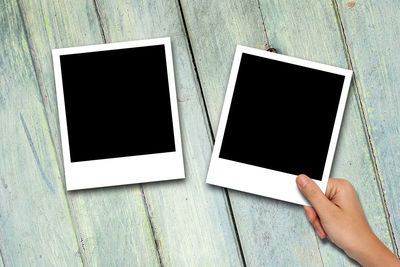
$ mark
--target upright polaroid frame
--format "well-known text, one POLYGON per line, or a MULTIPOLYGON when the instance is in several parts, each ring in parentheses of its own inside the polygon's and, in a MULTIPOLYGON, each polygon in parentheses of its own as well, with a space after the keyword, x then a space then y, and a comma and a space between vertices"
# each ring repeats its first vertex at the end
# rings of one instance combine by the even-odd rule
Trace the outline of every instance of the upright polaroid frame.
POLYGON ((345 77, 339 103, 324 169, 321 181, 314 180, 324 193, 325 192, 331 168, 339 133, 350 85, 352 75, 352 71, 340 68, 274 53, 238 45, 235 54, 224 103, 221 115, 216 139, 207 178, 207 183, 228 188, 286 201, 304 205, 310 205, 297 188, 295 181, 296 175, 286 173, 246 164, 224 159, 219 157, 235 86, 241 60, 243 53, 279 61, 309 68, 341 75, 345 77))
POLYGON ((72 190, 110 186, 185 178, 182 149, 177 100, 173 64, 171 44, 170 37, 164 38, 106 44, 57 49, 52 49, 57 96, 62 146, 67 190, 72 190), (164 45, 166 58, 169 90, 175 147, 176 151, 172 152, 142 155, 105 159, 77 162, 71 162, 67 128, 66 116, 60 59, 60 55, 65 55, 103 51, 130 48, 134 48, 151 46, 164 45))

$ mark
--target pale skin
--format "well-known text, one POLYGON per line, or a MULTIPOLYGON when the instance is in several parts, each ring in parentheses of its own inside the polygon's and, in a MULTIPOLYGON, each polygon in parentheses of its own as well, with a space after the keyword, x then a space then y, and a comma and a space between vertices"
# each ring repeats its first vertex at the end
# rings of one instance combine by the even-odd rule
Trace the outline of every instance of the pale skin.
POLYGON ((357 261, 364 266, 400 266, 400 261, 375 235, 369 225, 363 211, 356 192, 351 183, 343 179, 330 178, 327 187, 326 194, 323 193, 313 180, 305 175, 299 175, 296 179, 297 186, 303 194, 311 203, 312 207, 304 206, 306 216, 313 226, 321 239, 327 238, 333 243, 342 249, 350 257, 357 261))

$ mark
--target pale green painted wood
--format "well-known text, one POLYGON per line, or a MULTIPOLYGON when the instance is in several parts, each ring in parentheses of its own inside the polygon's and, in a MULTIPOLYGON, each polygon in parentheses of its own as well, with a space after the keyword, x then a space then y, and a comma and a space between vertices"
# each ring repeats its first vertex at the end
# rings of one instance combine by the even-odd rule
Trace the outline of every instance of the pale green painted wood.
POLYGON ((386 1, 377 2, 371 1, 337 1, 341 21, 343 25, 346 41, 355 74, 355 80, 365 116, 370 137, 370 141, 376 161, 378 173, 382 183, 391 223, 397 243, 397 249, 400 245, 400 195, 399 191, 400 165, 400 69, 400 1, 386 1))
MULTIPOLYGON (((115 266, 119 265, 151 266, 158 265, 157 253, 140 186, 126 186, 126 187, 99 189, 67 193, 70 204, 70 209, 76 231, 76 238, 79 243, 84 264, 95 265, 115 266)), ((94 3, 90 1, 58 1, 48 0, 39 1, 21 0, 20 4, 29 39, 29 43, 42 95, 42 100, 46 109, 49 123, 54 142, 58 153, 61 153, 57 116, 51 49, 56 48, 99 43, 103 41, 94 3)), ((62 195, 66 194, 64 190, 58 193, 62 195)), ((42 143, 38 142, 36 144, 40 147, 42 143)), ((62 164, 59 169, 62 171, 62 164)))
POLYGON ((0 236, 0 266, 5 266, 4 262, 3 257, 5 257, 5 249, 3 240, 2 240, 0 236))
MULTIPOLYGON (((142 194, 137 186, 90 190, 68 194, 72 223, 70 217, 52 139, 60 159, 60 150, 50 48, 102 42, 93 1, 38 1, 22 0, 20 3, 29 38, 25 39, 16 3, 0 4, 0 31, 1 40, 0 53, 0 158, 8 161, 0 160, 0 263, 7 265, 82 265, 76 240, 78 238, 83 262, 90 265, 157 265, 157 256, 142 194), (29 53, 29 48, 36 72, 36 78, 29 53), (55 193, 42 194, 54 188, 55 193)), ((194 71, 177 3, 121 2, 117 3, 98 3, 107 41, 129 40, 172 35, 177 84, 185 153, 185 162, 189 180, 148 185, 144 188, 162 262, 166 265, 240 265, 240 260, 227 201, 220 189, 203 184, 210 154, 211 136, 194 71)), ((388 111, 398 110, 396 55, 398 28, 395 6, 374 8, 373 4, 355 5, 351 10, 344 1, 338 5, 348 40, 357 82, 366 110, 368 126, 372 134, 372 145, 378 157, 378 170, 383 179, 392 220, 395 227, 398 210, 395 178, 398 170, 390 159, 398 157, 395 145, 390 142, 398 137, 397 118, 388 116, 388 111), (380 55, 371 41, 377 36, 381 37, 385 53, 380 55), (366 56, 363 36, 367 36, 370 44, 366 56), (378 15, 386 12, 389 16, 383 20, 378 15), (366 13, 375 18, 367 21, 366 13), (391 88, 389 92, 375 88, 391 88), (380 62, 373 61, 379 55, 380 62), (382 28, 390 24, 390 29, 382 28)), ((236 43, 262 48, 266 40, 257 2, 241 1, 225 3, 195 3, 183 1, 182 5, 212 126, 216 129, 236 43)), ((321 265, 316 239, 301 210, 285 203, 230 191, 230 196, 246 260, 248 265, 321 265)), ((334 65, 346 67, 345 55, 340 39, 340 29, 335 21, 333 7, 330 3, 311 2, 306 4, 273 1, 260 3, 270 43, 283 53, 334 65)), ((346 177, 356 186, 368 218, 378 236, 390 247, 390 240, 368 150, 354 94, 349 99, 332 175, 346 177)), ((352 263, 328 243, 319 243, 324 265, 348 265, 352 263)))
POLYGON ((76 240, 61 177, 57 167, 56 155, 51 139, 30 55, 29 50, 18 7, 16 1, 0 1, 0 122, 0 246, 3 263, 7 266, 78 266, 82 265, 78 244, 76 240))
POLYGON ((167 266, 241 266, 241 260, 237 242, 225 199, 225 195, 222 189, 205 185, 205 179, 211 153, 211 140, 204 110, 202 106, 201 92, 197 83, 183 24, 180 16, 178 3, 171 1, 157 1, 146 3, 139 1, 104 1, 97 1, 106 39, 113 42, 119 41, 150 38, 166 36, 171 36, 177 89, 184 155, 185 159, 186 179, 181 181, 146 184, 144 190, 154 228, 162 263, 167 266))
POLYGON ((198 72, 206 101, 207 109, 210 115, 210 121, 214 132, 216 132, 224 98, 226 85, 227 85, 233 59, 233 55, 237 44, 252 46, 260 49, 264 49, 267 42, 263 28, 263 22, 256 2, 251 0, 241 1, 197 1, 181 0, 182 6, 189 35, 195 56, 196 63, 200 68, 198 72))
MULTIPOLYGON (((203 1, 182 1, 183 11, 195 57, 196 64, 213 128, 216 129, 219 119, 219 114, 222 107, 224 94, 228 80, 236 44, 247 45, 264 49, 266 41, 261 15, 256 1, 217 1, 210 4, 203 1)), ((229 191, 237 226, 247 265, 251 266, 278 265, 322 265, 315 236, 304 216, 302 208, 282 202, 233 191, 229 191)))
MULTIPOLYGON (((311 248, 299 243, 299 236, 306 240, 311 228, 306 226, 303 211, 291 205, 257 197, 248 196, 235 192, 230 192, 234 212, 247 264, 258 265, 268 262, 274 265, 287 263, 291 260, 298 262, 309 265, 311 257, 316 264, 315 254, 308 252, 311 248), (277 229, 273 226, 283 222, 288 224, 277 229), (301 244, 306 251, 299 251, 301 244), (293 245, 298 250, 287 247, 293 245)), ((269 42, 282 53, 343 67, 347 67, 345 55, 332 4, 314 2, 303 4, 286 1, 263 1, 261 5, 269 42)), ((255 26, 251 27, 252 31, 247 30, 248 25, 257 25, 258 23, 251 20, 255 15, 242 18, 240 14, 233 18, 231 9, 225 9, 226 5, 240 6, 219 2, 221 8, 213 6, 207 16, 201 13, 202 8, 206 10, 206 5, 182 2, 185 16, 207 105, 214 127, 219 118, 212 118, 221 108, 224 94, 216 91, 224 91, 228 77, 225 70, 219 70, 230 64, 219 61, 226 56, 220 52, 221 47, 230 52, 233 59, 232 35, 236 37, 234 43, 245 44, 249 43, 254 47, 263 47, 255 36, 259 36, 262 29, 256 32, 255 26), (253 43, 249 40, 242 40, 242 32, 237 25, 245 25, 248 34, 254 38, 253 43), (204 46, 203 40, 217 40, 218 46, 211 48, 204 46), (208 54, 207 61, 201 59, 208 54), (209 24, 218 26, 206 28, 209 24), (203 82, 204 78, 212 80, 203 82), (221 81, 216 83, 219 76, 221 81)), ((368 218, 374 229, 382 240, 390 247, 391 243, 379 194, 374 178, 374 174, 355 98, 353 94, 350 97, 339 143, 332 175, 346 177, 356 186, 368 218)), ((353 263, 333 246, 324 242, 319 244, 324 265, 345 265, 353 263)))
POLYGON ((108 188, 69 193, 69 195, 72 200, 72 207, 76 215, 77 225, 86 259, 89 266, 159 266, 159 261, 158 256, 149 220, 148 220, 146 207, 143 203, 143 198, 139 186, 125 186, 123 187, 108 188))
MULTIPOLYGON (((261 1, 261 7, 267 31, 271 44, 279 49, 284 54, 291 55, 341 67, 348 68, 344 47, 341 39, 340 28, 336 20, 334 6, 330 1, 309 1, 303 3, 288 1, 261 1)), ((388 247, 392 246, 382 203, 380 197, 365 136, 354 93, 354 89, 352 86, 347 107, 331 175, 333 177, 343 177, 351 181, 357 191, 370 225, 378 236, 388 247)), ((320 248, 322 257, 325 266, 348 265, 354 263, 328 242, 320 242, 320 248)))

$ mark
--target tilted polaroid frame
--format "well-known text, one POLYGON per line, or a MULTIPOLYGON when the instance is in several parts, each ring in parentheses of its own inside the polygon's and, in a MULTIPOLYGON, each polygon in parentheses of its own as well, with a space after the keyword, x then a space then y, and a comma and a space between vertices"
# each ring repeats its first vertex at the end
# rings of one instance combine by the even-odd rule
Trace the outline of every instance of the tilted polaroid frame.
POLYGON ((52 49, 57 96, 61 135, 67 190, 72 190, 129 184, 185 178, 182 150, 177 101, 173 65, 172 53, 170 37, 154 39, 125 42, 58 49, 52 49), (164 45, 166 58, 169 90, 175 147, 176 151, 172 152, 96 160, 77 162, 71 162, 67 128, 66 113, 64 102, 64 96, 60 60, 60 56, 63 55, 83 53, 150 46, 155 46, 157 45, 164 45))
POLYGON ((295 181, 296 175, 286 173, 233 161, 224 159, 219 157, 223 138, 236 82, 242 56, 243 53, 297 65, 323 71, 341 75, 345 77, 339 103, 324 169, 321 181, 314 180, 324 193, 325 192, 331 168, 340 129, 352 75, 352 71, 340 68, 274 53, 238 45, 236 51, 233 63, 220 120, 216 139, 207 177, 207 183, 210 184, 237 190, 268 197, 303 205, 310 205, 308 201, 304 198, 298 189, 295 181))

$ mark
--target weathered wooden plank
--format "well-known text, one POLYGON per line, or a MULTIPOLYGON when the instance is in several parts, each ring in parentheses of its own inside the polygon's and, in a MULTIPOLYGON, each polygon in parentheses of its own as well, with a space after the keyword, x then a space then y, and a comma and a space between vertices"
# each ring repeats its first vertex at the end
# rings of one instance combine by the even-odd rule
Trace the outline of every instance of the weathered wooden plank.
MULTIPOLYGON (((153 266, 158 264, 157 254, 145 203, 139 186, 122 187, 91 190, 69 193, 67 195, 70 202, 70 208, 76 230, 76 238, 79 243, 84 262, 89 265, 122 265, 153 266)), ((51 49, 56 48, 99 43, 103 42, 101 31, 93 1, 38 1, 20 0, 21 9, 27 30, 29 44, 42 96, 55 146, 59 154, 61 150, 58 125, 52 62, 51 49)), ((66 191, 62 190, 59 194, 64 195, 66 191)), ((43 144, 37 141, 39 147, 43 144)), ((57 168, 55 161, 53 167, 57 168)), ((57 156, 61 159, 61 153, 57 156)), ((62 173, 62 164, 60 168, 62 173)))
MULTIPOLYGON (((321 1, 309 1, 305 3, 294 3, 287 1, 262 1, 261 6, 266 28, 271 44, 279 48, 282 53, 308 59, 341 67, 348 68, 345 52, 340 33, 340 29, 335 18, 334 6, 331 2, 321 1)), ((342 128, 331 176, 336 177, 344 177, 352 182, 358 193, 367 217, 374 231, 387 246, 391 247, 391 243, 383 206, 380 197, 373 170, 371 159, 368 152, 368 146, 363 130, 359 111, 357 111, 357 102, 354 96, 354 87, 352 87, 342 128)), ((330 243, 320 242, 320 247, 324 265, 345 265, 353 263, 342 253, 334 248, 330 243)))
POLYGON ((230 72, 233 59, 233 55, 237 44, 252 46, 263 50, 267 41, 263 28, 263 22, 256 2, 247 0, 245 1, 191 1, 183 0, 181 3, 187 28, 195 56, 196 63, 201 68, 198 72, 206 101, 207 109, 210 115, 210 121, 215 133, 216 132, 225 93, 225 90, 230 72))
POLYGON ((52 144, 40 95, 19 10, 16 1, 0 1, 0 122, 0 245, 2 261, 8 266, 77 266, 82 265, 78 244, 76 240, 68 209, 68 204, 64 193, 64 189, 60 174, 57 167, 56 154, 52 144))
POLYGON ((357 92, 365 119, 370 144, 373 154, 379 179, 388 209, 388 213, 397 243, 397 251, 400 244, 400 201, 399 184, 400 170, 399 166, 400 158, 400 92, 398 88, 400 83, 400 44, 399 40, 400 34, 400 1, 380 1, 378 6, 374 1, 338 1, 339 20, 344 30, 346 46, 355 72, 355 79, 357 92))
MULTIPOLYGON (((218 1, 211 4, 203 1, 182 1, 182 7, 198 70, 213 128, 216 129, 230 70, 236 44, 247 45, 263 49, 266 42, 262 19, 256 1, 218 1)), ((233 191, 229 191, 231 201, 246 261, 249 266, 276 265, 320 265, 321 261, 315 236, 304 217, 302 209, 296 206, 281 202, 233 191)))
POLYGON ((69 194, 77 221, 77 227, 79 231, 82 248, 85 254, 88 265, 115 266, 155 266, 159 265, 159 261, 151 227, 148 217, 146 207, 143 203, 143 198, 139 186, 126 186, 120 187, 91 190, 87 190, 82 192, 76 192, 69 194))
POLYGON ((190 56, 190 52, 179 12, 179 5, 174 1, 161 1, 145 2, 132 0, 124 1, 108 1, 98 0, 98 7, 106 39, 113 42, 127 40, 171 36, 173 51, 184 155, 187 180, 143 185, 158 245, 162 263, 166 265, 177 266, 239 266, 241 261, 231 220, 226 207, 225 196, 223 190, 205 185, 205 177, 211 153, 211 140, 205 119, 199 87, 196 82, 194 70, 190 56))
MULTIPOLYGON (((223 96, 228 78, 228 74, 235 44, 248 44, 254 47, 262 47, 262 37, 255 37, 263 34, 263 28, 258 20, 260 16, 254 11, 252 15, 243 16, 244 12, 231 12, 245 3, 219 2, 214 4, 207 14, 200 12, 209 7, 205 4, 182 1, 183 9, 208 109, 214 129, 219 118, 214 118, 222 106, 223 96), (206 39, 215 41, 215 47, 203 45, 206 39), (230 60, 225 53, 230 50, 230 60), (244 40, 243 35, 252 37, 244 40), (226 5, 236 7, 225 9, 226 5), (214 25, 207 29, 206 25, 214 25), (226 64, 227 70, 222 70, 226 64), (220 52, 223 46, 224 52, 220 52)), ((229 192, 246 260, 249 265, 276 264, 290 263, 303 265, 318 264, 319 257, 316 247, 312 241, 313 237, 301 209, 292 205, 252 196, 248 196, 237 192, 229 192)), ((347 67, 345 55, 341 41, 340 32, 335 20, 334 9, 330 3, 314 1, 305 4, 286 1, 264 1, 260 4, 269 43, 282 53, 343 67, 347 67)), ((346 177, 356 186, 371 225, 383 241, 390 247, 390 240, 378 189, 374 179, 374 174, 354 95, 350 95, 332 175, 346 177)), ((324 265, 345 265, 353 263, 330 243, 319 242, 322 258, 324 265)), ((246 5, 247 12, 257 9, 257 2, 246 5)))

